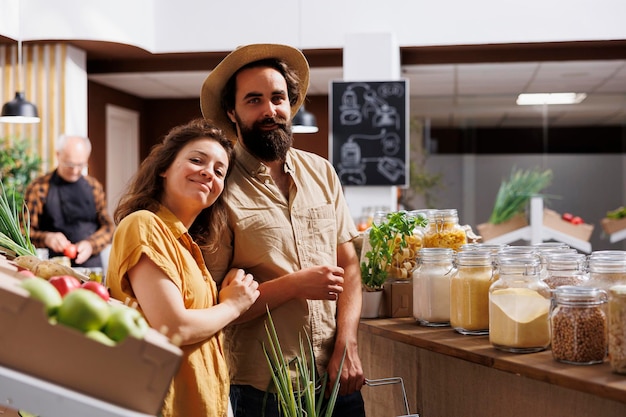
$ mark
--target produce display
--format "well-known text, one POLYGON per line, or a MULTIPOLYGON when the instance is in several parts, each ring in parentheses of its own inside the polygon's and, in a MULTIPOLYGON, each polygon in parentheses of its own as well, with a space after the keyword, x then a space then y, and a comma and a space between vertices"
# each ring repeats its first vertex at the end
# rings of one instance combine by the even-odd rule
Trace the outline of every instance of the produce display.
POLYGON ((616 220, 624 218, 626 218, 626 207, 622 206, 614 210, 609 211, 606 213, 606 217, 610 219, 616 220))
POLYGON ((51 324, 68 326, 80 331, 90 338, 106 345, 113 346, 129 337, 142 339, 148 331, 149 326, 142 314, 136 309, 122 304, 110 303, 107 287, 95 281, 89 281, 82 283, 74 277, 65 275, 52 277, 48 280, 37 276, 27 277, 21 280, 20 285, 27 290, 31 297, 36 299, 43 303, 47 315, 51 324))
POLYGON ((489 223, 495 224, 499 224, 509 220, 517 214, 524 212, 532 196, 539 195, 546 188, 550 185, 553 175, 551 170, 540 171, 536 169, 532 170, 517 170, 513 169, 508 180, 502 181, 501 185, 498 191, 492 212, 489 219, 489 223))

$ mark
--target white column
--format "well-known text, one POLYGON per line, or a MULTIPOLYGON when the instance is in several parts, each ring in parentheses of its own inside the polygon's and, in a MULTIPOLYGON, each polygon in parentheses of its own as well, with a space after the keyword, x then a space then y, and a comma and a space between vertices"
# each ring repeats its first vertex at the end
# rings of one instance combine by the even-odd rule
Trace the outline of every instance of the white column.
POLYGON ((60 132, 63 133, 87 136, 88 130, 88 98, 87 87, 88 83, 86 65, 86 53, 82 50, 68 45, 65 66, 65 75, 64 79, 65 87, 65 132, 60 132))
MULTIPOLYGON (((399 80, 401 75, 400 49, 394 33, 355 33, 346 35, 345 44, 343 52, 343 81, 390 81, 399 80)), ((391 210, 397 210, 397 186, 345 186, 344 191, 351 214, 356 221, 361 214, 364 207, 381 206, 387 207, 391 210)))

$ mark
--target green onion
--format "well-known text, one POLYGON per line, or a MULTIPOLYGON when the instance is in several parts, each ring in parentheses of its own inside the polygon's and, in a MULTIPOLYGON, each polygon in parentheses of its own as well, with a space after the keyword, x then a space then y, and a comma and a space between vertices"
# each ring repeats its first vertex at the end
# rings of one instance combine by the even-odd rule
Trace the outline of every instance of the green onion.
MULTIPOLYGON (((276 390, 278 402, 283 416, 288 417, 331 417, 332 415, 339 388, 339 377, 335 381, 325 409, 321 407, 324 396, 328 374, 326 373, 317 379, 313 348, 309 335, 305 332, 308 344, 308 354, 301 336, 300 340, 300 355, 288 362, 284 357, 270 312, 267 308, 268 320, 265 325, 269 347, 263 342, 263 349, 267 363, 270 369, 272 378, 271 382, 276 390), (315 389, 319 387, 319 394, 316 400, 315 389), (296 375, 292 381, 292 373, 296 375), (310 362, 306 362, 308 357, 310 362)), ((342 369, 346 353, 345 349, 339 368, 342 369)))
POLYGON ((539 193, 550 185, 553 175, 551 170, 546 170, 542 172, 536 169, 532 170, 515 170, 514 167, 508 181, 502 181, 495 201, 493 210, 489 219, 489 223, 496 224, 502 223, 509 220, 517 214, 524 212, 529 201, 533 196, 540 195, 539 193))
POLYGON ((30 220, 27 207, 23 204, 22 221, 20 223, 20 218, 14 196, 9 200, 2 180, 0 178, 0 247, 7 249, 13 252, 18 256, 31 255, 36 255, 36 250, 30 239, 29 230, 30 232, 30 220))

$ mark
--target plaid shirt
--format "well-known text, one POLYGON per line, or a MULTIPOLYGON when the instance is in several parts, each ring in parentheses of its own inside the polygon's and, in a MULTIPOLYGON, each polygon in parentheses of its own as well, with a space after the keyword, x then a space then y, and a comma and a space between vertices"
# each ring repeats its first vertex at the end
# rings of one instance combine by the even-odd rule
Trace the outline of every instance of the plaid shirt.
MULTIPOLYGON (((30 239, 34 246, 45 248, 45 235, 51 232, 39 230, 39 217, 43 212, 50 186, 50 182, 53 172, 49 173, 34 180, 30 183, 25 192, 24 200, 28 209, 30 217, 30 239)), ((107 211, 105 194, 102 185, 93 177, 87 175, 83 177, 91 187, 93 191, 93 195, 98 217, 99 228, 87 240, 92 246, 94 255, 99 253, 111 242, 113 233, 114 225, 112 220, 107 211)))

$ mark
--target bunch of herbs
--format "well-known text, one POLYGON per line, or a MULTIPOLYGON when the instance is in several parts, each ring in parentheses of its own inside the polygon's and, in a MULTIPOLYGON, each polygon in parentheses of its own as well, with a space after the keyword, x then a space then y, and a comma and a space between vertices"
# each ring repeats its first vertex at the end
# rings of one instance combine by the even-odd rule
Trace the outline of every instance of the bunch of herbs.
POLYGON ((378 224, 374 223, 365 235, 369 242, 369 249, 365 254, 366 261, 361 262, 361 277, 364 288, 369 291, 377 291, 382 289, 384 284, 387 279, 388 271, 393 259, 393 256, 398 247, 403 248, 408 245, 406 238, 414 233, 414 229, 418 226, 424 227, 428 221, 423 217, 410 215, 405 211, 389 212, 383 221, 378 224))
POLYGON ((548 169, 543 171, 537 169, 527 170, 516 169, 514 167, 507 182, 505 179, 501 184, 495 201, 493 210, 489 219, 489 223, 496 224, 503 223, 513 218, 516 214, 524 212, 530 199, 534 196, 539 195, 546 188, 550 185, 553 177, 552 171, 548 169))

